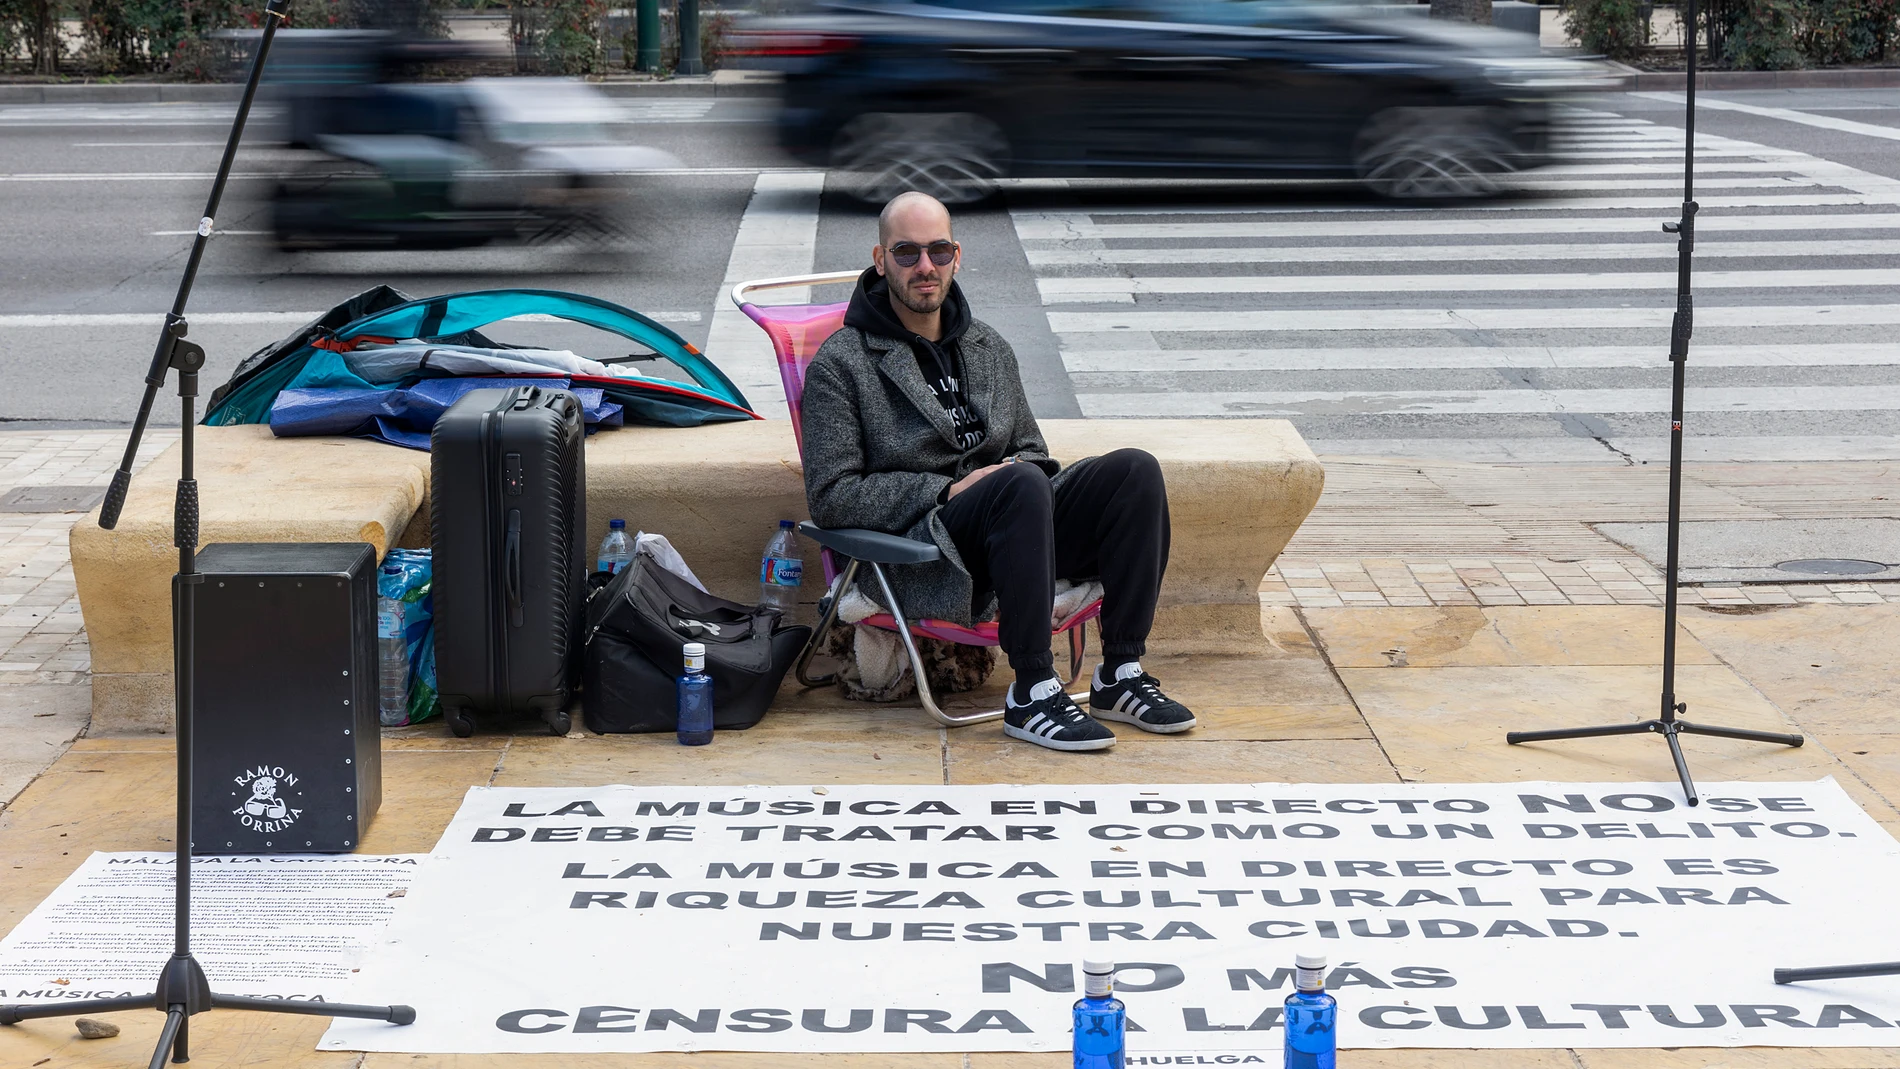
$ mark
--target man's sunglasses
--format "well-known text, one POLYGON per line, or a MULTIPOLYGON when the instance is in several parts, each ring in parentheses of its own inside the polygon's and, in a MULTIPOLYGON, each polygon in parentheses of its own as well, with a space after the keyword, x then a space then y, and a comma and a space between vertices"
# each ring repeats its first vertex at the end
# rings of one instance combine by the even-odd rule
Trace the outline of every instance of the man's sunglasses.
POLYGON ((930 243, 927 247, 911 242, 899 242, 888 247, 887 251, 891 259, 897 266, 908 269, 916 266, 923 254, 927 252, 931 263, 937 266, 945 266, 951 263, 960 248, 956 242, 944 240, 930 243))

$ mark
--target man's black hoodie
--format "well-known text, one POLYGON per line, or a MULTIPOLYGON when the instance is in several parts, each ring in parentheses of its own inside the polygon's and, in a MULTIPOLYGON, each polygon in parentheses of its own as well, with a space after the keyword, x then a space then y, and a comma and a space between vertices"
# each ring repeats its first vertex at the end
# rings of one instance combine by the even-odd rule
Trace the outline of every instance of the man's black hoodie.
POLYGON ((963 383, 959 339, 967 330, 972 319, 960 288, 953 279, 941 310, 942 337, 934 343, 904 327, 892 308, 888 281, 873 268, 867 268, 850 300, 843 324, 872 334, 903 340, 911 346, 922 374, 954 424, 959 447, 966 451, 985 440, 987 430, 971 406, 963 383))

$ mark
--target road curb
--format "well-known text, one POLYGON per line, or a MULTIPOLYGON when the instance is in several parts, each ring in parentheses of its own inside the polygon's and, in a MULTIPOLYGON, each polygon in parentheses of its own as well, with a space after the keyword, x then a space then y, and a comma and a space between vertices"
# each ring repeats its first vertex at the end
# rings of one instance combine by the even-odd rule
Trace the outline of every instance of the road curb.
MULTIPOLYGON (((0 84, 0 106, 20 104, 234 102, 240 98, 242 86, 234 83, 148 83, 0 84)), ((710 76, 682 77, 660 80, 624 78, 593 83, 608 95, 617 98, 738 98, 775 96, 781 82, 775 72, 723 71, 710 76)))
MULTIPOLYGON (((1717 90, 1812 88, 1858 89, 1900 87, 1900 68, 1876 68, 1872 69, 1781 71, 1726 71, 1698 72, 1696 84, 1698 89, 1717 90)), ((1636 91, 1680 91, 1686 87, 1686 75, 1681 72, 1636 72, 1629 76, 1629 89, 1636 91)))
POLYGON ((116 84, 83 83, 79 84, 0 84, 0 104, 132 103, 236 101, 241 94, 241 86, 233 84, 147 83, 116 84))

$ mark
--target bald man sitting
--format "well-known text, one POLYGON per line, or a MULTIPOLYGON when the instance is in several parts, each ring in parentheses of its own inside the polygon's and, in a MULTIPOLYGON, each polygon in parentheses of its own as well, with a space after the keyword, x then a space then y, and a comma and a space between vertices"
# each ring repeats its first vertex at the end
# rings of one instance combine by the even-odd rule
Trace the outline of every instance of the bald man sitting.
POLYGON ((974 318, 955 278, 961 260, 947 209, 932 197, 908 192, 893 199, 880 215, 878 238, 840 329, 825 342, 807 371, 802 405, 806 488, 811 516, 819 526, 872 529, 935 542, 943 555, 939 561, 890 569, 895 592, 909 618, 932 617, 967 625, 996 613, 1001 647, 1016 675, 1006 701, 1005 734, 1056 750, 1104 750, 1117 740, 1100 719, 1130 724, 1152 733, 1178 733, 1196 726, 1194 714, 1165 695, 1141 665, 1168 556, 1170 527, 1163 475, 1151 454, 1128 448, 1063 467, 1052 459, 1027 402, 1012 347, 992 329, 974 318), (1055 581, 1095 579, 1105 588, 1100 624, 1104 661, 1094 672, 1086 713, 1066 694, 1052 667, 1051 620, 1055 581))

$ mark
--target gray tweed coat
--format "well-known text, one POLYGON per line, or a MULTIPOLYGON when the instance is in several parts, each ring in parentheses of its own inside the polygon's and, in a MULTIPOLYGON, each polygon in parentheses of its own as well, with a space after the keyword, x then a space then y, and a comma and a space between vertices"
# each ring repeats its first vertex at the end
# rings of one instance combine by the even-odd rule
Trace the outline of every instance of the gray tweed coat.
MULTIPOLYGON (((804 478, 811 517, 819 526, 874 529, 934 542, 944 554, 939 562, 886 568, 908 619, 931 617, 967 625, 994 614, 995 596, 986 590, 977 605, 972 580, 938 514, 940 492, 970 472, 1012 456, 1039 465, 1058 486, 1067 473, 1052 459, 1025 396, 1016 359, 1009 344, 988 325, 974 319, 960 341, 962 380, 969 402, 988 430, 984 441, 965 453, 956 447, 952 421, 923 377, 909 343, 845 326, 830 336, 808 367, 802 404, 804 478)), ((868 569, 859 580, 860 591, 882 602, 868 569)))

